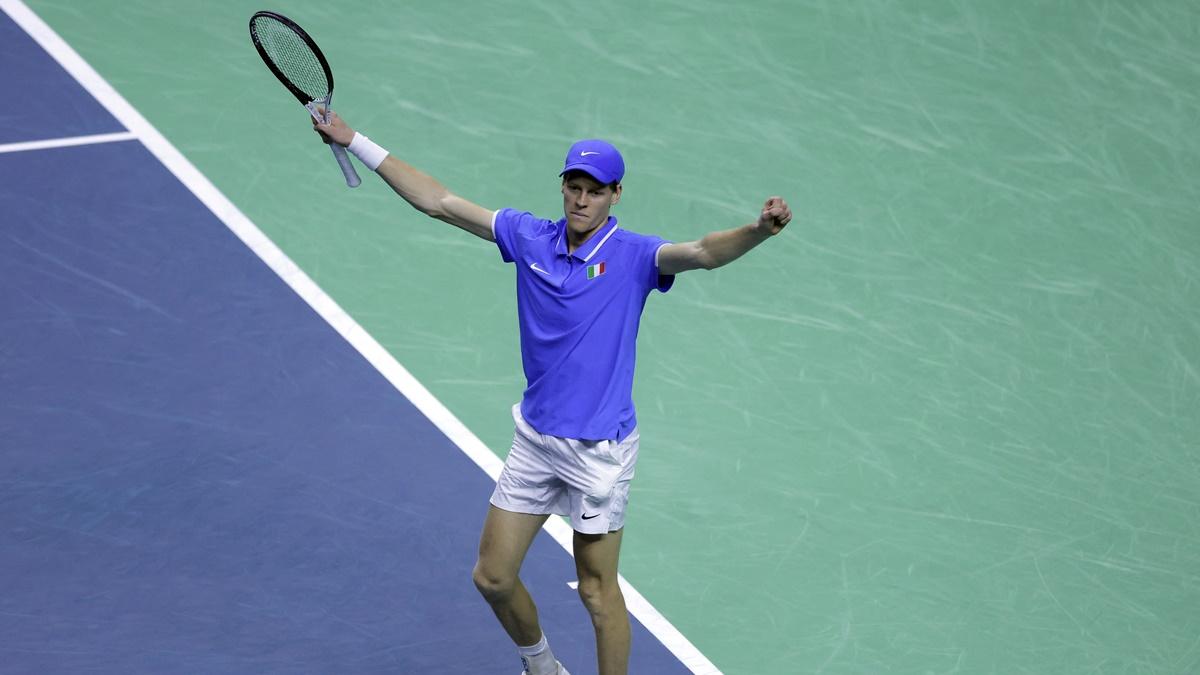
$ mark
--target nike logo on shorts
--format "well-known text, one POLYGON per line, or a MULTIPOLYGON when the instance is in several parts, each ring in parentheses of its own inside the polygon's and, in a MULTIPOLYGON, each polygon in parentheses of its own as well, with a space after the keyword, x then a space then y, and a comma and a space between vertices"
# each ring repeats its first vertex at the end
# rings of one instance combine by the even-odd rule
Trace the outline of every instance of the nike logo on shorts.
POLYGON ((586 514, 582 515, 582 520, 587 520, 592 519, 599 516, 600 515, 598 512, 597 514, 587 515, 586 514))

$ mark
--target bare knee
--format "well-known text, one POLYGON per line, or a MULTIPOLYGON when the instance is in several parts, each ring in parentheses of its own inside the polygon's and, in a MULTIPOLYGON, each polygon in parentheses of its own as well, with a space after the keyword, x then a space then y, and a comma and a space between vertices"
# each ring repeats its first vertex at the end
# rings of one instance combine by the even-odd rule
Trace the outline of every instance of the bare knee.
POLYGON ((588 578, 580 580, 578 588, 579 595, 585 607, 594 620, 600 620, 617 613, 625 613, 625 607, 623 597, 616 579, 588 578))
POLYGON ((486 566, 482 561, 478 561, 473 569, 472 578, 476 587, 483 597, 490 603, 503 602, 512 596, 516 581, 515 576, 497 573, 486 566))

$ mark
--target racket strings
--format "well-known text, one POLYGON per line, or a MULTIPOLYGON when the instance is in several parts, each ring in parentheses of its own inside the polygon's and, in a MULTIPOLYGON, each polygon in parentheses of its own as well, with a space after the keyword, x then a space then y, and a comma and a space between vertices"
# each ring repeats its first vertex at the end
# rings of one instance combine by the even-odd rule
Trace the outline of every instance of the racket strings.
POLYGON ((314 100, 322 99, 330 94, 330 85, 320 61, 306 42, 288 26, 268 17, 257 17, 252 25, 255 36, 264 49, 268 57, 292 84, 314 100))

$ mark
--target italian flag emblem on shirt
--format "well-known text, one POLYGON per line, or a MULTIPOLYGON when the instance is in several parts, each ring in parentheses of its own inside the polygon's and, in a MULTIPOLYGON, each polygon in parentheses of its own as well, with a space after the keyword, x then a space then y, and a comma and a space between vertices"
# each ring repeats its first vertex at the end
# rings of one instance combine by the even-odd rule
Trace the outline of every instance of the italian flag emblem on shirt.
POLYGON ((606 270, 606 266, 604 262, 600 262, 600 263, 588 266, 587 269, 587 279, 593 279, 604 274, 606 270))

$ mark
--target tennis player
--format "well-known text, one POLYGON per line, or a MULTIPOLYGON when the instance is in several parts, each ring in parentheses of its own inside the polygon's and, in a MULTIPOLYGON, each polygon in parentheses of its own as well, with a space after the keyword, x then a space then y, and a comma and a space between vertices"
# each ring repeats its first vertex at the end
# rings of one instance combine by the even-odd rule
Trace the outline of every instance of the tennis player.
POLYGON ((767 199, 754 223, 706 235, 697 241, 674 243, 622 229, 610 212, 621 198, 625 162, 616 148, 601 140, 581 140, 570 147, 562 169, 563 217, 554 221, 513 209, 490 210, 465 200, 355 131, 334 113, 328 125, 313 123, 323 140, 343 145, 417 210, 496 244, 502 259, 515 265, 522 361, 527 383, 521 402, 512 408, 515 430, 512 446, 490 501, 473 574, 474 583, 518 648, 527 675, 568 675, 555 658, 539 623, 536 607, 518 575, 527 550, 550 514, 569 516, 574 532, 573 544, 580 596, 594 624, 600 675, 624 675, 627 671, 630 646, 630 624, 617 576, 624 517, 640 443, 632 394, 636 339, 642 310, 650 291, 668 292, 677 273, 724 266, 782 230, 793 214, 780 196, 767 199))

